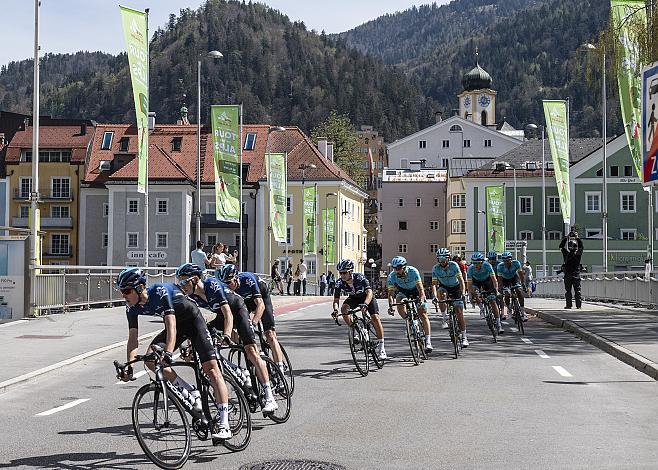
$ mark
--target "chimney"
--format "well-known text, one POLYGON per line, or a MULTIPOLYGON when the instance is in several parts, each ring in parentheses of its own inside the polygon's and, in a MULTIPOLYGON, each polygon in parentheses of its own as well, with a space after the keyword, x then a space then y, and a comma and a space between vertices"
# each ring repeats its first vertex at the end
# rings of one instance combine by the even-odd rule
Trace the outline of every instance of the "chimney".
POLYGON ((320 137, 319 139, 318 137, 317 147, 321 154, 326 158, 327 158, 327 152, 328 142, 326 138, 322 137, 320 137))
POLYGON ((334 143, 332 142, 328 142, 327 145, 327 159, 332 162, 334 162, 334 143))
POLYGON ((435 111, 434 114, 436 123, 440 123, 442 120, 442 111, 435 111))
POLYGON ((155 128, 156 122, 156 113, 154 112, 149 112, 148 115, 148 128, 149 130, 153 130, 155 128))
POLYGON ((80 127, 80 135, 84 136, 84 134, 85 136, 87 131, 87 127, 86 123, 83 123, 80 127))

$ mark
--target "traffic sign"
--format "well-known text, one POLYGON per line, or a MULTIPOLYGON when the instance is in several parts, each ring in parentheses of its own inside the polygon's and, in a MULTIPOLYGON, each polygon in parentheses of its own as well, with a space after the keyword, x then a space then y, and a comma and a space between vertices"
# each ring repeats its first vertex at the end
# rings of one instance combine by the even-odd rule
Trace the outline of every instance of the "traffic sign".
POLYGON ((642 74, 642 128, 640 133, 643 137, 642 142, 643 167, 642 184, 655 184, 658 180, 658 160, 657 156, 658 152, 658 61, 643 69, 642 74))
POLYGON ((515 242, 516 244, 516 248, 522 248, 527 246, 527 241, 515 241, 517 242, 511 241, 506 241, 505 244, 505 249, 508 250, 513 250, 515 247, 515 242))

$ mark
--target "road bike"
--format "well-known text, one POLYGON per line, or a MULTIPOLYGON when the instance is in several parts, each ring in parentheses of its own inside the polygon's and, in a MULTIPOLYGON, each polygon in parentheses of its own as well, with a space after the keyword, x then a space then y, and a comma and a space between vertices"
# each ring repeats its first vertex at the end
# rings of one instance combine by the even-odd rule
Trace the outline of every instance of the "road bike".
POLYGON ((400 302, 391 304, 391 306, 406 306, 407 313, 405 318, 406 330, 406 334, 414 363, 416 366, 428 358, 425 348, 425 340, 426 334, 422 322, 419 317, 417 307, 417 299, 402 298, 400 302))
MULTIPOLYGON (((128 366, 138 362, 150 363, 154 364, 154 376, 149 375, 151 381, 137 390, 132 405, 132 422, 136 437, 143 451, 154 464, 163 469, 177 469, 185 465, 189 457, 191 446, 191 431, 193 430, 199 440, 205 441, 218 424, 214 418, 219 414, 210 380, 203 371, 197 354, 192 361, 178 361, 168 365, 164 363, 164 350, 156 345, 151 345, 152 353, 145 355, 138 355, 134 360, 121 364, 114 360, 117 378, 123 377, 128 366), (164 377, 164 368, 185 366, 193 369, 200 398, 201 408, 191 394, 178 388, 164 377), (191 418, 191 425, 188 419, 188 414, 191 418)), ((228 416, 232 437, 226 440, 212 440, 213 445, 222 445, 236 452, 244 449, 249 445, 252 429, 251 419, 246 398, 234 380, 229 377, 224 377, 228 392, 228 416)))
MULTIPOLYGON (((348 328, 348 338, 350 350, 353 360, 358 372, 364 377, 368 375, 370 366, 369 361, 371 356, 377 368, 380 369, 384 366, 384 359, 380 358, 377 352, 377 338, 373 322, 367 310, 367 304, 361 304, 357 307, 349 310, 346 315, 351 315, 352 321, 348 328)), ((338 319, 338 315, 332 315, 337 325, 341 325, 338 319)))
POLYGON ((521 307, 517 296, 516 289, 504 288, 503 291, 504 296, 510 297, 510 307, 512 315, 514 322, 519 334, 524 335, 524 323, 521 311, 521 307))
POLYGON ((493 342, 496 343, 497 342, 498 330, 495 316, 489 304, 489 302, 493 300, 495 301, 497 297, 495 293, 491 291, 485 292, 481 292, 476 288, 474 287, 475 292, 475 296, 476 302, 480 303, 483 307, 483 312, 485 320, 493 338, 493 342))
POLYGON ((448 331, 451 342, 453 346, 454 357, 456 360, 459 356, 463 347, 463 340, 459 323, 454 307, 454 299, 441 300, 437 299, 433 299, 433 301, 437 314, 439 313, 439 304, 443 303, 447 305, 448 331))

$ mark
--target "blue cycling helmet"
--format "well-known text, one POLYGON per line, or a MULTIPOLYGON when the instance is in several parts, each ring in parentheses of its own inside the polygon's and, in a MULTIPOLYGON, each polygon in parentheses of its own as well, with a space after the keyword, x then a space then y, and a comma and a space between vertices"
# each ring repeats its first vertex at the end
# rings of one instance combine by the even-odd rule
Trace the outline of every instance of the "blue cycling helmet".
POLYGON ((441 248, 437 250, 436 255, 437 259, 441 260, 442 259, 449 259, 450 257, 450 251, 446 248, 441 248))
POLYGON ((191 277, 192 276, 198 276, 201 278, 203 275, 203 271, 198 265, 191 263, 185 263, 178 267, 175 274, 177 278, 181 278, 183 276, 191 277))
POLYGON ((490 259, 497 259, 498 256, 496 251, 489 251, 487 254, 487 258, 490 259))
POLYGON ((340 272, 353 271, 354 269, 354 264, 351 260, 347 259, 343 259, 337 264, 336 269, 340 272))
POLYGON ((485 262, 485 259, 483 254, 479 252, 474 252, 471 257, 471 261, 475 263, 485 262))
POLYGON ((511 253, 507 251, 506 251, 501 254, 501 258, 504 260, 511 260, 513 257, 511 253))
POLYGON ((224 266, 216 269, 215 273, 215 277, 223 282, 227 282, 232 279, 239 275, 239 271, 237 267, 233 264, 227 264, 224 266))
POLYGON ((396 268, 404 266, 407 264, 407 259, 401 256, 395 256, 391 261, 391 267, 396 268))
POLYGON ((134 268, 127 268, 121 271, 118 275, 116 281, 117 286, 119 289, 128 288, 133 288, 137 290, 139 285, 146 285, 147 280, 145 274, 141 269, 133 267, 134 268))

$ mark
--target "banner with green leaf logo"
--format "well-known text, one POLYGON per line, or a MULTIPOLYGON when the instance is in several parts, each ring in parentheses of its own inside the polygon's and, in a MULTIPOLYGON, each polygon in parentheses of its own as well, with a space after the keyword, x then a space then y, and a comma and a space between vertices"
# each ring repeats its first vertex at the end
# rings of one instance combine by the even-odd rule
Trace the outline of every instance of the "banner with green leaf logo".
POLYGON ((138 136, 138 192, 146 194, 148 159, 148 120, 149 104, 148 100, 149 76, 149 44, 147 30, 148 17, 146 12, 131 9, 120 5, 123 29, 126 45, 136 113, 136 121, 138 136))
POLYGON ((268 154, 266 160, 268 184, 270 185, 270 200, 269 204, 270 212, 270 223, 273 232, 274 240, 278 242, 286 242, 287 216, 287 206, 286 202, 287 190, 286 163, 286 154, 276 153, 274 154, 268 154))
POLYGON ((487 251, 493 250, 499 252, 504 251, 505 245, 505 225, 504 194, 504 189, 501 184, 500 186, 489 186, 485 187, 486 205, 487 233, 487 251))
POLYGON ((315 234, 316 226, 316 217, 315 213, 316 209, 316 188, 314 186, 304 188, 303 209, 304 209, 303 216, 303 236, 304 254, 315 254, 316 250, 315 234))
POLYGON ((322 209, 322 224, 324 232, 323 245, 323 249, 326 259, 326 263, 335 263, 335 208, 322 209))
POLYGON ((546 130, 550 146, 557 188, 560 201, 560 205, 564 223, 571 225, 571 211, 569 165, 569 127, 566 101, 560 100, 544 100, 543 103, 546 125, 546 130))
POLYGON ((638 31, 646 29, 646 19, 645 0, 611 0, 611 16, 614 30, 616 34, 615 51, 618 58, 617 64, 617 74, 620 102, 625 132, 632 158, 638 177, 642 178, 643 157, 642 153, 641 104, 641 74, 643 66, 640 62, 638 31))
POLYGON ((238 223, 240 218, 240 169, 239 162, 240 140, 240 128, 239 115, 240 105, 212 105, 211 110, 211 118, 215 182, 216 204, 216 220, 238 223))

